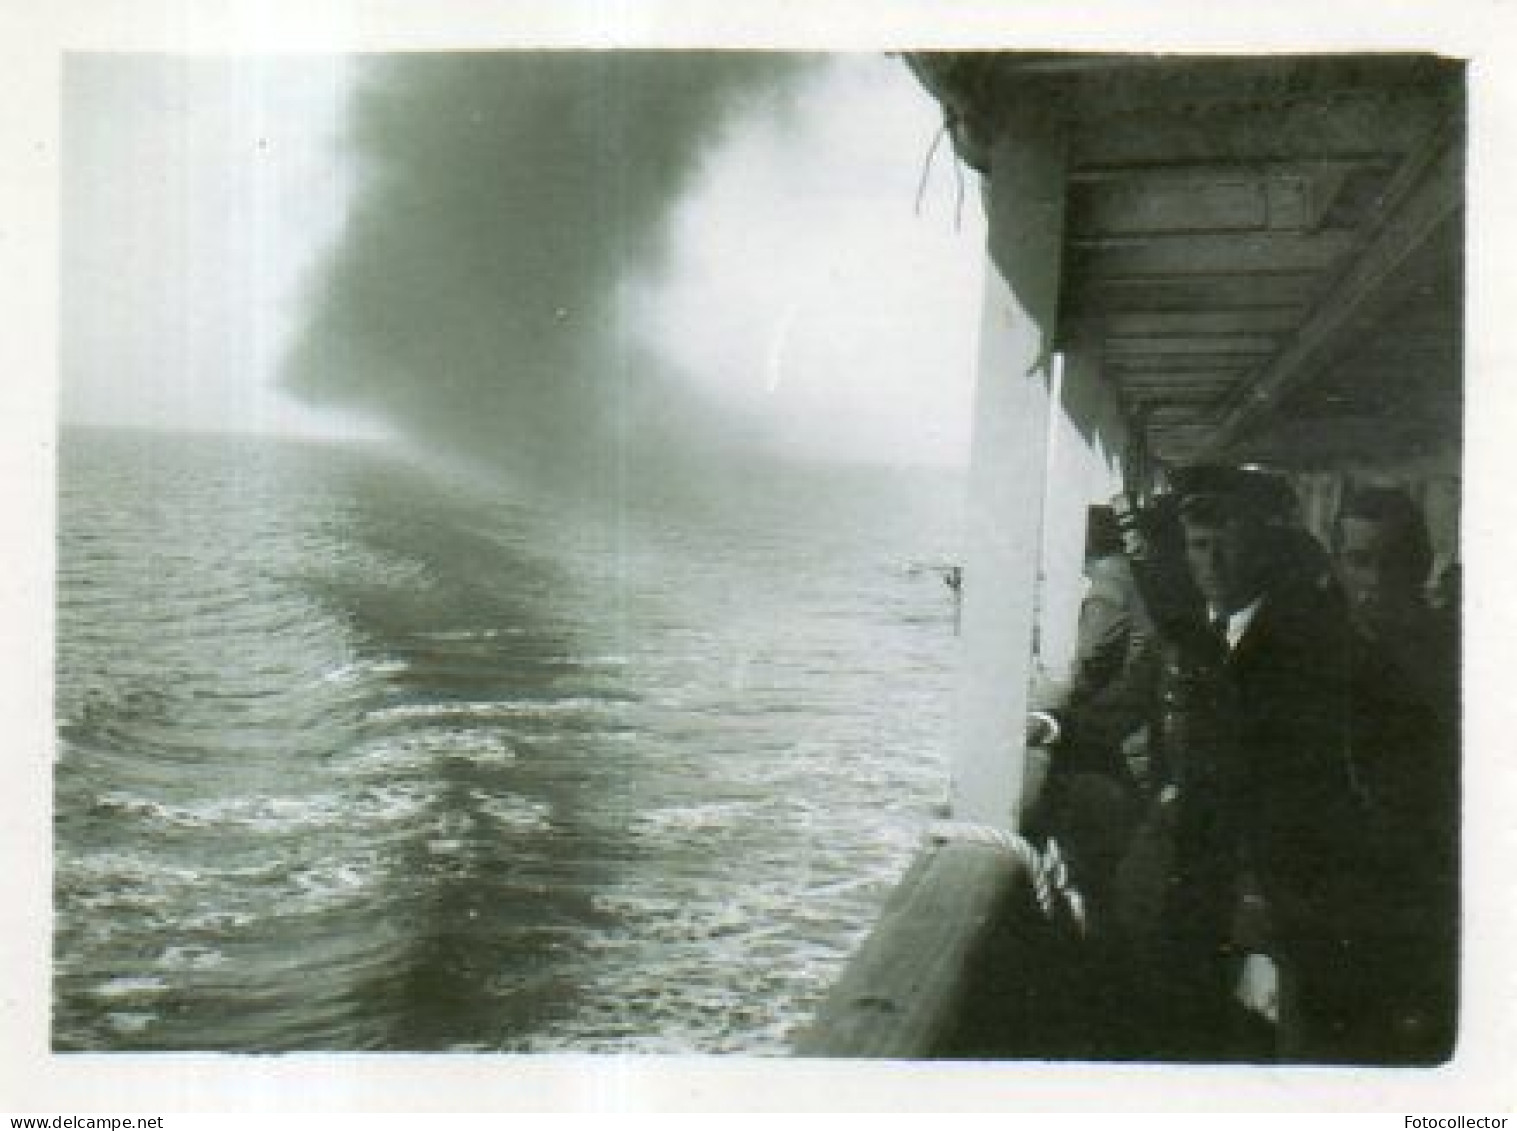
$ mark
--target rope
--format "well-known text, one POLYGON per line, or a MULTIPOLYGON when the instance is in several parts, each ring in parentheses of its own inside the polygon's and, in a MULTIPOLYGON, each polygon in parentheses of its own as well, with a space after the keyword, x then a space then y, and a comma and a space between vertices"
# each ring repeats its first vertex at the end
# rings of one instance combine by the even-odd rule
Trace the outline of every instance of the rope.
POLYGON ((938 820, 930 825, 926 834, 929 841, 939 844, 948 843, 976 843, 1001 848, 1016 858, 1032 873, 1040 866, 1041 856, 1035 846, 1018 834, 992 825, 960 820, 938 820))
POLYGON ((965 196, 965 187, 963 171, 959 160, 955 159, 952 164, 955 173, 956 195, 955 200, 954 229, 956 233, 961 230, 962 214, 965 196))
POLYGON ((1068 868, 1057 841, 1050 837, 1046 849, 1040 852, 1034 845, 1018 834, 995 826, 969 821, 944 820, 932 822, 925 837, 933 844, 962 843, 978 844, 997 848, 1018 861, 1030 876, 1036 901, 1044 916, 1052 919, 1060 909, 1068 916, 1082 935, 1086 926, 1086 912, 1083 894, 1070 883, 1068 868))
POLYGON ((943 137, 947 133, 949 126, 947 118, 935 134, 924 161, 914 205, 914 214, 920 215, 922 202, 933 160, 943 137))
MULTIPOLYGON (((929 176, 937 150, 944 136, 950 132, 954 118, 951 112, 946 115, 943 123, 935 134, 924 161, 914 204, 914 214, 920 215, 923 200, 929 176)), ((955 177, 954 231, 959 232, 962 226, 962 215, 965 198, 965 184, 962 167, 956 156, 951 161, 955 177)))

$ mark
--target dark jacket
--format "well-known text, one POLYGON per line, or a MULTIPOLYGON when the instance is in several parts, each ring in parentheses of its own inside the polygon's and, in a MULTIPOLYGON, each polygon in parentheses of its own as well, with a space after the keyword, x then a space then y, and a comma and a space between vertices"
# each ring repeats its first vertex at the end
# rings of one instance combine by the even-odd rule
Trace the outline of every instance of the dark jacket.
POLYGON ((1452 1053, 1456 1018, 1458 967, 1460 757, 1457 637, 1452 627, 1429 612, 1394 641, 1352 638, 1350 737, 1356 781, 1365 803, 1362 863, 1357 874, 1354 978, 1347 991, 1354 999, 1356 1049, 1361 1059, 1394 1063, 1433 1063, 1452 1053))
POLYGON ((1165 963, 1188 984, 1175 991, 1193 996, 1198 1040, 1205 1046, 1228 1015, 1238 959, 1246 952, 1267 953, 1278 962, 1292 1001, 1282 1008, 1281 1041, 1311 1059, 1345 1025, 1343 996, 1336 987, 1357 930, 1350 893, 1358 864, 1363 812, 1350 761, 1348 634, 1344 611, 1335 590, 1306 575, 1285 575, 1269 590, 1236 648, 1186 662, 1172 657, 1166 668, 1169 725, 1165 729, 1167 772, 1178 792, 1172 811, 1173 845, 1163 924, 1165 963))

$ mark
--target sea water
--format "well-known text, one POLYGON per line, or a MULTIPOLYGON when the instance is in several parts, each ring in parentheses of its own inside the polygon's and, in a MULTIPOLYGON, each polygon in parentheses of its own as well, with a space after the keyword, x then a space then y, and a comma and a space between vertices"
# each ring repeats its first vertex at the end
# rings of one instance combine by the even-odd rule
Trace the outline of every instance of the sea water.
POLYGON ((379 446, 69 429, 60 451, 56 700, 53 1042, 58 1050, 381 1050, 783 1053, 870 927, 947 790, 945 748, 955 643, 953 596, 929 564, 952 560, 959 538, 961 485, 945 472, 777 466, 733 505, 618 500, 614 507, 569 507, 499 483, 437 471, 379 446))

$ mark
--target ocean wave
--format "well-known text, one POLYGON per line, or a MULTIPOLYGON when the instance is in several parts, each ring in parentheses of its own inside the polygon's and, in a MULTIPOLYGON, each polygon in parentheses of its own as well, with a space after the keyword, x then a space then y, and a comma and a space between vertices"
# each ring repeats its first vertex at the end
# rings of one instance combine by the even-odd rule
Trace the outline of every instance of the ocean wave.
POLYGON ((558 718, 568 715, 599 715, 616 714, 617 702, 600 697, 569 697, 565 698, 410 703, 370 709, 365 715, 365 722, 372 725, 387 725, 417 721, 428 722, 466 719, 471 720, 558 718))
POLYGON ((657 838, 673 833, 688 834, 729 828, 753 819, 759 807, 758 803, 747 801, 722 801, 718 800, 663 807, 640 813, 630 822, 629 831, 632 835, 657 838))
POLYGON ((467 795, 477 812, 497 824, 518 832, 542 831, 552 824, 553 808, 551 803, 522 796, 487 793, 484 789, 475 788, 470 790, 467 795))
POLYGON ((90 991, 92 996, 109 1001, 131 1000, 157 997, 167 992, 170 988, 169 984, 161 978, 154 976, 118 976, 94 987, 90 991))
POLYGON ((105 1014, 105 1020, 110 1028, 121 1034, 132 1035, 141 1034, 160 1019, 159 1014, 145 1011, 113 1011, 105 1014))
POLYGON ((385 870, 376 857, 327 861, 302 867, 291 873, 288 884, 295 899, 281 905, 276 915, 307 914, 319 910, 327 910, 369 898, 369 894, 385 876, 385 870))
POLYGON ((195 902, 194 894, 210 886, 245 891, 287 876, 291 864, 286 854, 278 851, 249 860, 247 853, 238 853, 236 864, 203 863, 193 866, 177 862, 166 848, 163 856, 147 856, 140 852, 106 849, 87 853, 61 852, 57 859, 55 878, 60 900, 87 906, 89 899, 157 902, 164 901, 195 902))
POLYGON ((191 804, 175 804, 128 794, 112 793, 100 796, 96 806, 107 811, 115 811, 165 824, 188 828, 227 826, 278 833, 305 827, 331 825, 347 819, 349 798, 333 793, 282 797, 229 797, 191 804))
POLYGON ((384 733, 371 737, 339 760, 337 769, 344 774, 371 775, 423 770, 434 767, 439 759, 459 759, 482 765, 505 766, 518 759, 512 738, 505 732, 476 727, 462 728, 435 727, 423 730, 384 733))
POLYGON ((264 916, 251 910, 236 910, 225 908, 215 908, 187 914, 177 921, 184 931, 215 936, 228 935, 247 929, 264 921, 264 916))
POLYGON ((212 946, 186 944, 169 946, 157 957, 156 964, 160 968, 172 971, 197 971, 213 969, 222 965, 227 961, 226 955, 220 950, 212 946))
MULTIPOLYGON (((786 501, 707 529, 685 529, 661 512, 643 516, 630 570, 615 531, 490 491, 464 499, 378 457, 321 463, 264 445, 180 447, 135 441, 77 447, 61 477, 58 659, 55 1040, 72 1047, 242 1049, 441 1047, 553 1052, 773 1052, 839 969, 917 844, 913 814, 942 792, 931 752, 953 646, 939 589, 882 569, 876 529, 791 525, 786 501)), ((924 557, 939 511, 899 512, 899 561, 924 557)))

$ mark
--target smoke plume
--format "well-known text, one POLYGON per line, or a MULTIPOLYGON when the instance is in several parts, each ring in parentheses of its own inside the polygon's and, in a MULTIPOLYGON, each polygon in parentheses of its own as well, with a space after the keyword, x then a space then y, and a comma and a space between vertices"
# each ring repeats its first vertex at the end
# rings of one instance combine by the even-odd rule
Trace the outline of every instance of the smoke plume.
POLYGON ((539 480, 601 485, 633 469, 688 469, 711 451, 756 443, 742 423, 715 408, 637 344, 629 288, 657 273, 673 208, 731 124, 752 113, 784 113, 790 80, 809 65, 804 57, 742 52, 471 52, 391 57, 365 62, 347 134, 359 181, 347 225, 311 298, 310 315, 287 362, 284 384, 306 399, 378 417, 435 447, 539 480))

